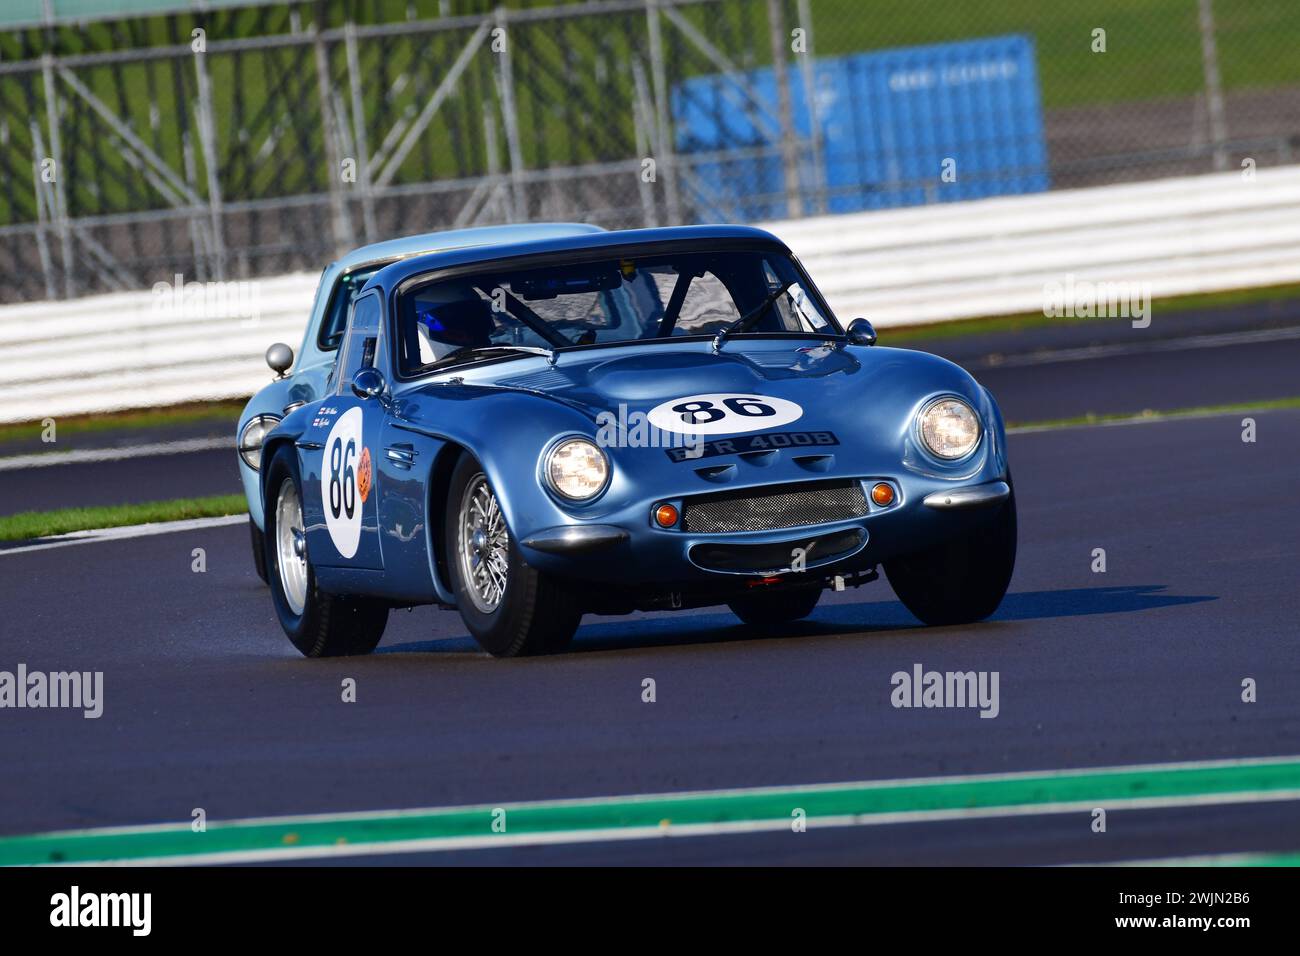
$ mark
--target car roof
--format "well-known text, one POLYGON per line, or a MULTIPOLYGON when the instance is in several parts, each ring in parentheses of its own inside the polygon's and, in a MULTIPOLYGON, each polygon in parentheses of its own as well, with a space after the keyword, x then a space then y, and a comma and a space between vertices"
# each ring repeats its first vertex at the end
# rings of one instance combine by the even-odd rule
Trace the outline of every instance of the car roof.
POLYGON ((335 270, 346 270, 364 264, 433 252, 457 249, 474 246, 524 242, 571 236, 604 233, 600 226, 577 223, 527 223, 468 228, 404 236, 370 244, 351 250, 333 263, 335 270))
POLYGON ((393 288, 410 277, 438 269, 489 262, 513 257, 676 242, 697 242, 707 249, 719 241, 749 242, 772 247, 788 253, 786 245, 769 232, 754 227, 723 225, 702 225, 591 232, 543 237, 519 238, 437 251, 411 257, 393 263, 377 272, 367 283, 367 287, 393 288))

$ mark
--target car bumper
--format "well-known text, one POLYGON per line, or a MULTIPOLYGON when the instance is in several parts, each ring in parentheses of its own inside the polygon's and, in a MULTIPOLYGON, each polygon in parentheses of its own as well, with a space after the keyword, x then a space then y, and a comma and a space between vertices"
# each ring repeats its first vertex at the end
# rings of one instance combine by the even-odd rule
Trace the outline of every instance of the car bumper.
POLYGON ((535 533, 521 543, 525 546, 539 552, 555 555, 581 555, 610 549, 629 539, 631 533, 625 529, 605 524, 567 525, 544 529, 535 533))
POLYGON ((548 527, 526 534, 519 542, 526 561, 532 566, 564 578, 624 587, 721 584, 729 580, 815 572, 824 576, 868 568, 897 556, 923 550, 979 528, 1010 497, 1011 489, 1004 479, 959 485, 947 482, 938 488, 901 481, 903 496, 897 505, 848 520, 770 530, 723 533, 696 533, 656 528, 650 522, 651 501, 627 519, 548 527))
POLYGON ((933 492, 925 496, 922 502, 927 508, 938 510, 950 511, 985 508, 999 504, 1010 497, 1010 487, 1006 481, 996 481, 948 490, 933 492))

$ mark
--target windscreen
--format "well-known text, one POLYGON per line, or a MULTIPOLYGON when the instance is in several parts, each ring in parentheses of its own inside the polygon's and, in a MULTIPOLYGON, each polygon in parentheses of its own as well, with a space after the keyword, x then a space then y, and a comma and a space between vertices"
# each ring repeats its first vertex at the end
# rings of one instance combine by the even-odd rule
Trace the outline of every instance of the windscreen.
POLYGON ((661 339, 677 336, 712 335, 729 326, 734 334, 836 335, 841 330, 810 290, 808 280, 787 255, 766 250, 662 253, 483 272, 424 284, 403 295, 398 302, 402 367, 404 375, 502 356, 510 345, 548 349, 661 339))

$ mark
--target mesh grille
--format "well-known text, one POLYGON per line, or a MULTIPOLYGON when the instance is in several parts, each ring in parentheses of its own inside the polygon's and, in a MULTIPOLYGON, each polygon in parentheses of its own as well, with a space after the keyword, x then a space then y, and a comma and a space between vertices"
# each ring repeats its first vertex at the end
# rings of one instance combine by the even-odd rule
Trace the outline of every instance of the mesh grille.
POLYGON ((769 530, 833 522, 867 515, 869 508, 861 486, 855 482, 808 486, 786 486, 785 490, 779 489, 694 499, 685 502, 683 530, 708 533, 769 530))

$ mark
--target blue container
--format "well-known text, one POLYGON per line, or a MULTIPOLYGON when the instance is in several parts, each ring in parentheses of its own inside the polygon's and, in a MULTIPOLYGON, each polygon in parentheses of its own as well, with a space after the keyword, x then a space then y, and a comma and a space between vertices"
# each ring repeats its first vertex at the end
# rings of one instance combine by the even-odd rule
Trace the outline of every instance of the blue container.
MULTIPOLYGON (((816 60, 813 69, 813 111, 809 110, 798 54, 791 55, 788 73, 795 127, 799 140, 800 179, 806 213, 817 209, 813 193, 818 185, 809 139, 813 114, 822 135, 822 168, 828 212, 847 212, 1047 190, 1049 179, 1033 39, 1014 35, 816 60)), ((690 163, 695 176, 685 178, 684 194, 699 221, 746 221, 787 217, 777 91, 772 68, 744 73, 737 82, 720 75, 699 76, 674 86, 672 102, 679 154, 704 154, 690 163)))

